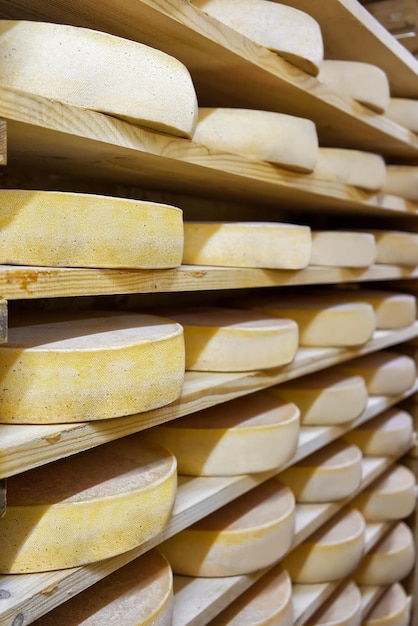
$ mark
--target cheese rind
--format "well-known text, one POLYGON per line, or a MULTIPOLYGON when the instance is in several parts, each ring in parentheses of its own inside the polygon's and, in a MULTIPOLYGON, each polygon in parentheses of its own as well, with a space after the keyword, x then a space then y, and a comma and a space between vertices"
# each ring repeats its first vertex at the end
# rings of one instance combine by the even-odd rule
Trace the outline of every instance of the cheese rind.
POLYGON ((377 253, 375 240, 372 234, 360 232, 336 231, 314 231, 311 233, 312 239, 312 252, 309 265, 322 265, 336 267, 346 267, 353 268, 370 266, 375 262, 377 253))
POLYGON ((408 626, 410 623, 410 602, 402 586, 398 583, 394 583, 387 588, 368 614, 367 614, 362 622, 363 626, 408 626))
POLYGON ((359 626, 361 622, 362 610, 362 596, 359 587, 352 581, 347 581, 338 587, 337 591, 331 596, 306 623, 306 626, 359 626))
POLYGON ((376 191, 382 188, 386 181, 386 169, 385 162, 382 156, 373 153, 355 150, 330 148, 321 148, 319 150, 317 163, 314 170, 315 177, 325 180, 335 181, 341 184, 363 188, 369 190, 376 191))
POLYGON ((403 98, 391 98, 387 109, 386 110, 385 115, 389 118, 412 131, 413 132, 418 133, 418 100, 403 98))
POLYGON ((396 407, 383 412, 383 413, 359 426, 344 435, 344 439, 350 443, 359 447, 365 456, 393 456, 398 457, 405 453, 412 444, 414 425, 413 417, 407 412, 396 407))
POLYGON ((382 191, 387 194, 389 194, 402 197, 412 201, 418 201, 418 166, 396 165, 386 165, 387 179, 382 191))
POLYGON ((389 231, 375 230, 372 231, 376 241, 377 251, 376 263, 381 264, 396 264, 408 266, 414 266, 418 265, 418 234, 410 232, 396 231, 389 231))

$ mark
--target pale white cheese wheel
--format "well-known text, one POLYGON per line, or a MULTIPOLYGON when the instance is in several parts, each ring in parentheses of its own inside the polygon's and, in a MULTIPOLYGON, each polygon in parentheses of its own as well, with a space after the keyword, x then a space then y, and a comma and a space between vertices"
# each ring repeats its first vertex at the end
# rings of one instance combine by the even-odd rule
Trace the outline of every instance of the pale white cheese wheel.
POLYGON ((372 549, 372 550, 365 555, 359 568, 354 572, 353 577, 358 584, 365 585, 389 585, 400 581, 408 575, 415 563, 415 551, 414 538, 412 532, 404 522, 397 522, 372 549))
POLYGON ((183 326, 186 351, 186 369, 201 371, 248 371, 276 367, 289 363, 294 359, 298 345, 298 330, 296 322, 289 319, 280 319, 257 312, 215 307, 201 307, 163 313, 183 326))
POLYGON ((349 576, 356 568, 360 562, 363 554, 365 538, 365 521, 361 514, 356 510, 350 507, 346 507, 287 555, 281 563, 289 573, 294 583, 311 584, 330 582, 349 576))
POLYGON ((188 137, 192 137, 197 117, 197 99, 190 73, 182 63, 173 57, 146 45, 98 31, 66 25, 27 21, 0 21, 0 60, 2 67, 0 82, 1 86, 15 89, 81 108, 98 111, 163 132, 188 137))
MULTIPOLYGON (((198 119, 193 137, 194 141, 214 150, 242 155, 252 160, 270 162, 289 169, 305 173, 313 171, 318 161, 318 139, 315 124, 311 120, 271 111, 263 111, 251 109, 229 108, 208 108, 200 107, 198 111, 198 119)), ((262 2, 269 4, 268 0, 262 2)))
POLYGON ((403 588, 399 583, 394 583, 387 588, 368 614, 365 617, 362 623, 363 626, 409 626, 410 622, 410 601, 403 588))
POLYGON ((173 321, 152 315, 90 312, 77 315, 56 314, 25 318, 10 324, 7 344, 0 345, 0 423, 42 423, 75 422, 110 418, 150 410, 167 404, 179 397, 184 379, 184 340, 181 326, 173 321))
POLYGON ((261 45, 272 50, 293 64, 299 67, 308 73, 316 76, 323 59, 324 52, 321 32, 319 24, 308 14, 288 6, 266 0, 193 0, 193 4, 211 16, 261 45))
POLYGON ((337 440, 288 468, 278 474, 278 479, 289 487, 294 494, 297 502, 313 503, 328 502, 343 499, 353 494, 360 487, 362 476, 362 454, 359 448, 341 441, 337 440))
POLYGON ((390 89, 388 79, 385 72, 377 66, 368 63, 342 60, 325 60, 321 63, 318 79, 330 87, 335 92, 349 97, 360 102, 362 104, 379 113, 384 113, 389 105, 390 97, 390 89))
POLYGON ((184 241, 183 264, 203 265, 284 269, 302 269, 309 264, 312 249, 310 227, 284 223, 264 222, 184 222, 184 241))
POLYGON ((1 210, 0 219, 0 263, 5 264, 78 267, 159 269, 179 266, 182 260, 183 238, 182 210, 174 207, 150 202, 103 196, 90 194, 2 189, 0 193, 1 210))
POLYGON ((312 241, 312 252, 310 260, 310 265, 322 265, 336 267, 346 267, 353 268, 370 266, 375 262, 377 253, 375 240, 372 234, 362 232, 336 231, 314 231, 311 233, 312 241))
POLYGON ((12 477, 8 479, 8 499, 6 515, 0 519, 0 539, 2 546, 0 557, 0 573, 26 573, 61 569, 79 566, 105 559, 132 549, 154 536, 164 528, 170 517, 176 493, 176 461, 174 456, 159 445, 146 441, 136 436, 122 439, 12 477))
POLYGON ((294 496, 291 491, 276 480, 271 479, 235 500, 167 540, 160 547, 170 563, 174 573, 192 576, 215 577, 242 575, 271 565, 281 557, 290 547, 294 538, 295 506, 294 496))
POLYGON ((354 500, 353 504, 362 514, 367 521, 374 522, 380 522, 404 519, 411 514, 416 506, 416 481, 414 473, 403 465, 394 465, 375 481, 364 489, 354 500))
POLYGON ((376 240, 377 252, 376 263, 381 264, 395 264, 409 266, 413 266, 418 265, 418 234, 410 232, 394 231, 372 230, 376 240))
POLYGON ((349 580, 338 587, 334 594, 324 603, 306 623, 306 626, 360 626, 362 615, 362 597, 360 589, 354 582, 349 580))
POLYGON ((382 189, 383 193, 402 197, 412 201, 418 201, 418 166, 398 165, 386 165, 387 177, 386 182, 382 189))
POLYGON ((365 456, 393 456, 398 457, 405 453, 412 444, 412 440, 414 428, 414 422, 411 414, 397 407, 386 410, 376 417, 362 424, 344 435, 344 439, 350 443, 359 447, 365 456))
POLYGON ((385 115, 392 120, 398 123, 413 132, 418 133, 418 100, 404 98, 392 97, 386 110, 385 115))
POLYGON ((100 626, 121 623, 125 626, 171 626, 173 611, 173 576, 167 560, 156 550, 152 550, 116 571, 33 622, 37 626, 75 626, 100 626))
POLYGON ((292 585, 289 575, 279 564, 260 579, 234 601, 221 613, 211 621, 208 626, 292 626, 293 622, 292 591, 292 585))
POLYGON ((301 411, 301 423, 305 425, 337 425, 351 421, 359 416, 367 406, 368 394, 364 380, 359 376, 349 376, 334 371, 334 369, 329 369, 283 383, 269 389, 273 393, 284 402, 294 402, 301 411))
POLYGON ((179 473, 198 476, 229 475, 247 474, 277 469, 290 459, 297 449, 299 430, 299 409, 292 403, 284 404, 266 390, 200 411, 194 414, 172 421, 148 431, 149 436, 172 451, 177 459, 179 473))
POLYGON ((416 380, 416 366, 414 360, 409 357, 395 352, 383 351, 379 351, 343 363, 337 367, 337 371, 340 371, 348 375, 360 375, 365 381, 369 395, 393 395, 402 394, 413 386, 416 380))
POLYGON ((356 150, 329 148, 324 148, 320 147, 318 155, 318 160, 314 170, 315 177, 324 180, 332 180, 344 185, 348 185, 362 188, 374 191, 381 189, 384 185, 386 181, 386 169, 385 162, 382 156, 373 153, 356 150))

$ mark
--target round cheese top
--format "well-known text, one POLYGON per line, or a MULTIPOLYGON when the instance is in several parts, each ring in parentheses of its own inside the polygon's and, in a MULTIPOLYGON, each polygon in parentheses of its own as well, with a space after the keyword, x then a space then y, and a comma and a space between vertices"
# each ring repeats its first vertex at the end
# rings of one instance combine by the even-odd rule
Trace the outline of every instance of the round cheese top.
POLYGON ((359 626, 361 620, 362 596, 359 587, 352 581, 347 581, 342 584, 331 597, 318 610, 306 623, 306 626, 359 626))
POLYGON ((410 623, 409 601, 404 589, 399 583, 394 583, 387 588, 367 615, 363 621, 363 626, 408 626, 410 623))
POLYGON ((412 387, 416 379, 416 368, 414 360, 409 357, 395 352, 383 351, 378 351, 346 362, 338 366, 339 370, 345 373, 353 375, 359 375, 363 377, 370 395, 395 395, 403 393, 412 387))
POLYGON ((331 148, 324 148, 320 147, 318 155, 318 159, 314 171, 316 177, 325 180, 332 180, 344 185, 348 185, 376 191, 382 188, 386 181, 386 169, 385 162, 382 156, 373 153, 355 150, 331 148))
POLYGON ((412 416, 407 412, 394 406, 372 419, 362 424, 344 435, 345 440, 359 447, 365 456, 399 456, 406 451, 411 444, 412 440, 414 425, 412 416))
POLYGON ((337 231, 312 231, 312 252, 310 261, 310 265, 321 265, 343 267, 367 267, 371 265, 375 262, 377 253, 375 240, 373 235, 368 233, 360 232, 337 231))

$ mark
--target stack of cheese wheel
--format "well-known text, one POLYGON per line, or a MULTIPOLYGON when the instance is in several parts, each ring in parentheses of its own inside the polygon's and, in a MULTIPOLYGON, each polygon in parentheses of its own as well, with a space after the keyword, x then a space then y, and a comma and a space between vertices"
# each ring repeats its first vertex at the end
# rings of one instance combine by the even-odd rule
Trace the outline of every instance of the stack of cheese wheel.
POLYGON ((1 346, 0 422, 9 423, 33 423, 74 422, 109 418, 146 411, 168 404, 179 397, 184 379, 184 340, 181 326, 170 320, 151 315, 87 311, 82 313, 69 315, 55 314, 11 320, 7 344, 1 346))
POLYGON ((365 626, 410 626, 410 602, 402 586, 398 583, 394 583, 387 588, 377 602, 365 617, 362 623, 365 626))
POLYGON ((0 219, 0 263, 5 264, 107 268, 130 268, 159 269, 175 267, 181 264, 184 237, 183 232, 182 211, 176 207, 143 201, 77 193, 17 190, 0 190, 0 200, 2 208, 0 219))
POLYGON ((240 575, 261 569, 277 562, 291 546, 294 534, 295 512, 295 503, 293 495, 289 489, 276 480, 271 479, 170 538, 160 546, 176 574, 204 577, 216 577, 240 575))
POLYGON ((372 232, 375 238, 377 250, 376 264, 395 264, 405 266, 416 266, 418 263, 418 234, 410 232, 398 231, 373 230, 372 232))
POLYGON ((305 376, 294 380, 285 382, 277 386, 270 388, 270 392, 275 394, 278 398, 285 402, 295 401, 301 413, 300 417, 302 425, 320 425, 329 426, 347 423, 358 417, 366 408, 368 397, 367 389, 364 380, 359 376, 351 376, 338 373, 333 368, 305 376))
POLYGON ((400 98, 396 97, 390 99, 389 105, 385 113, 387 117, 407 128, 413 132, 418 133, 418 100, 416 100, 405 98, 400 98))
POLYGON ((322 180, 330 180, 344 185, 348 185, 358 187, 372 191, 380 190, 384 186, 387 176, 385 162, 382 156, 373 153, 355 150, 331 148, 319 148, 318 160, 314 170, 315 177, 322 180))
POLYGON ((418 166, 394 165, 389 165, 386 167, 387 175, 387 179, 382 192, 389 194, 402 197, 408 200, 418 202, 418 166))
POLYGON ((350 443, 359 447, 364 455, 369 456, 391 456, 398 457, 405 453, 412 444, 412 440, 414 428, 414 424, 412 415, 406 411, 396 407, 389 409, 372 419, 362 424, 344 435, 344 439, 350 443))
POLYGON ((338 588, 332 595, 315 613, 306 623, 306 626, 360 626, 362 614, 362 596, 359 588, 353 581, 349 580, 338 587, 338 588))
POLYGON ((312 247, 311 235, 309 227, 283 223, 262 222, 184 222, 184 241, 183 264, 282 269, 302 269, 308 265, 311 257, 312 247))
POLYGON ((164 312, 163 313, 183 326, 186 351, 186 369, 201 371, 247 371, 277 367, 289 363, 294 359, 298 345, 298 330, 296 322, 289 319, 282 319, 257 312, 215 307, 198 307, 188 309, 164 312))
POLYGON ((150 437, 172 451, 177 459, 179 473, 198 476, 247 474, 277 469, 286 463, 293 455, 297 449, 299 430, 299 410, 294 403, 284 403, 266 390, 216 406, 201 411, 192 415, 172 421, 148 431, 150 437))
POLYGON ((193 0, 193 4, 214 18, 259 44, 274 51, 287 60, 312 75, 317 75, 324 55, 322 36, 319 24, 308 14, 288 6, 267 0, 193 0))
POLYGON ((360 449, 353 445, 337 440, 281 472, 278 476, 279 480, 288 486, 294 494, 297 502, 313 503, 328 502, 342 499, 352 495, 360 487, 362 475, 362 455, 360 449))
POLYGON ((120 554, 136 547, 158 534, 166 525, 170 517, 176 493, 176 461, 174 456, 162 447, 135 435, 56 462, 52 466, 46 465, 8 479, 8 494, 7 513, 0 521, 0 540, 3 547, 0 554, 0 570, 1 574, 38 572, 68 568, 84 565, 120 554))
POLYGON ((368 267, 375 262, 377 253, 375 238, 371 233, 329 230, 331 231, 314 231, 311 233, 312 241, 312 251, 310 261, 310 265, 323 265, 327 266, 356 268, 361 267, 368 267))
POLYGON ((165 558, 156 550, 152 550, 118 570, 74 597, 34 622, 35 626, 74 626, 74 624, 83 624, 83 626, 95 626, 119 623, 123 614, 123 626, 152 626, 158 624, 162 626, 168 626, 172 623, 173 607, 173 579, 171 569, 165 558))
POLYGON ((355 508, 345 507, 301 544, 295 548, 283 559, 282 564, 289 573, 294 583, 311 584, 331 582, 348 577, 358 566, 363 556, 365 537, 365 522, 363 517, 355 508))
POLYGON ((191 77, 185 66, 176 59, 160 51, 136 42, 93 30, 65 25, 27 21, 0 21, 0 58, 4 67, 0 80, 0 86, 19 90, 69 105, 101 112, 163 132, 190 138, 194 130, 197 114, 197 99, 191 77))

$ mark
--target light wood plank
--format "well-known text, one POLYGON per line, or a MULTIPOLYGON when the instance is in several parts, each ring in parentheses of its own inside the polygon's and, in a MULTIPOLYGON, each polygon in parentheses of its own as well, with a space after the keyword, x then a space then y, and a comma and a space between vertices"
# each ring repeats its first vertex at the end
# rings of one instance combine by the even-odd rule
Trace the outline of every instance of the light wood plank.
POLYGON ((5 120, 0 119, 0 165, 7 165, 7 126, 5 120))
POLYGON ((311 584, 294 584, 292 587, 292 595, 294 615, 293 626, 303 626, 306 622, 325 602, 339 586, 339 583, 335 582, 333 583, 311 584))
POLYGON ((362 613, 363 619, 367 614, 373 607, 379 599, 384 592, 385 587, 379 586, 361 586, 360 588, 362 596, 362 613))

